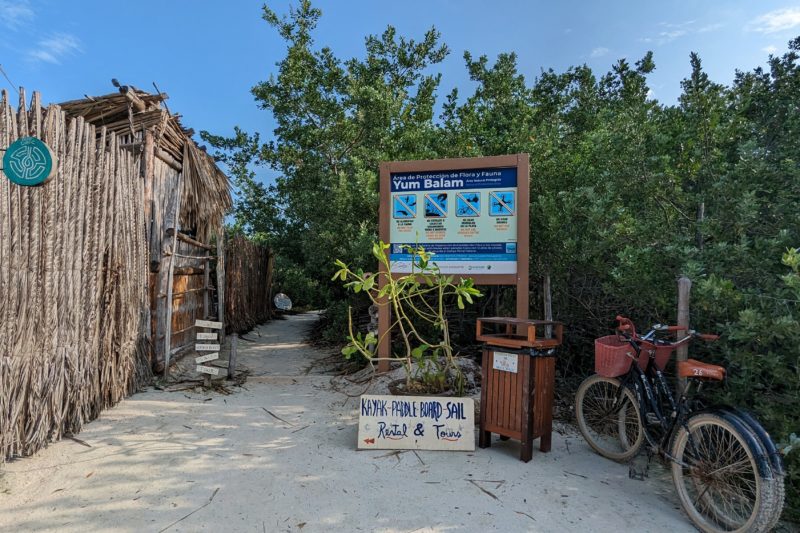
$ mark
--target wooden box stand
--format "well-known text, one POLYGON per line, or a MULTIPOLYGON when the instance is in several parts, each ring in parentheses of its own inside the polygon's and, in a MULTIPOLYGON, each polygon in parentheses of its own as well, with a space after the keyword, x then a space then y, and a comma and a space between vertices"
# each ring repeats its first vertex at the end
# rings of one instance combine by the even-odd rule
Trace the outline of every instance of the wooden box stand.
POLYGON ((549 453, 551 446, 552 422, 552 409, 555 379, 555 348, 562 343, 563 326, 560 322, 501 318, 478 318, 476 339, 485 343, 482 360, 482 382, 480 414, 479 448, 491 447, 491 433, 497 433, 503 439, 512 438, 521 441, 521 461, 528 462, 532 459, 533 439, 540 438, 540 451, 549 453), (486 332, 487 325, 500 327, 498 332, 486 332))

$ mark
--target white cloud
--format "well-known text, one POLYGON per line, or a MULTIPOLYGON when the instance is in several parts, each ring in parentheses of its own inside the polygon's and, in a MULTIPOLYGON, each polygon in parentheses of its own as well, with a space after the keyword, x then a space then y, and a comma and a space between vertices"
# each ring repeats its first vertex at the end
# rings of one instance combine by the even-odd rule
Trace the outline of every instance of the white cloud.
POLYGON ((0 0, 0 24, 11 30, 15 30, 22 25, 31 22, 34 17, 34 13, 29 5, 27 0, 0 0))
POLYGON ((41 40, 37 43, 37 47, 28 51, 28 58, 37 62, 41 61, 59 65, 62 59, 69 56, 82 51, 80 42, 74 35, 63 33, 55 33, 49 37, 41 40))
POLYGON ((723 23, 713 23, 702 27, 697 30, 697 33, 705 33, 717 30, 725 26, 724 25, 723 23))
POLYGON ((672 41, 687 34, 687 30, 675 30, 667 32, 662 32, 658 35, 665 44, 672 41))
POLYGON ((766 34, 774 33, 792 29, 796 27, 800 26, 800 7, 790 7, 771 11, 760 16, 749 23, 747 27, 748 30, 766 34))
POLYGON ((719 22, 707 24, 699 27, 697 26, 698 20, 688 20, 678 23, 661 22, 657 25, 664 28, 655 35, 638 39, 644 43, 650 43, 658 45, 664 45, 672 42, 684 36, 711 32, 724 27, 724 24, 719 22))
POLYGON ((690 27, 696 23, 696 20, 689 20, 682 22, 678 23, 660 22, 659 25, 666 28, 670 28, 685 29, 690 27))
POLYGON ((778 50, 779 49, 775 46, 773 45, 769 45, 761 49, 764 52, 770 54, 775 54, 778 50))
POLYGON ((597 58, 602 57, 608 54, 610 50, 608 48, 604 47, 597 47, 592 50, 590 54, 591 59, 592 58, 597 58))
POLYGON ((658 45, 662 45, 667 44, 673 41, 678 38, 683 36, 687 34, 687 30, 679 29, 675 29, 677 30, 659 32, 658 36, 641 38, 640 41, 646 43, 654 43, 658 45))

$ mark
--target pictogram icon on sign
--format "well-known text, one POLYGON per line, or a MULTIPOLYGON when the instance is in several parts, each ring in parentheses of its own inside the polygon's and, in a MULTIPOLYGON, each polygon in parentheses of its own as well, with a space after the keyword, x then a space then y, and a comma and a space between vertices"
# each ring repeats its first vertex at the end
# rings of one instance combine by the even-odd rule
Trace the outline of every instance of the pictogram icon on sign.
POLYGON ((409 195, 399 194, 393 196, 393 217, 396 219, 408 219, 416 217, 417 205, 417 199, 416 195, 409 195))
POLYGON ((447 193, 437 193, 433 194, 425 194, 425 217, 440 218, 447 216, 447 193))
POLYGON ((476 217, 480 216, 480 192, 462 192, 457 193, 456 214, 460 217, 476 217))
POLYGON ((492 216, 513 216, 515 213, 515 192, 511 191, 494 191, 489 194, 490 204, 489 214, 492 216))

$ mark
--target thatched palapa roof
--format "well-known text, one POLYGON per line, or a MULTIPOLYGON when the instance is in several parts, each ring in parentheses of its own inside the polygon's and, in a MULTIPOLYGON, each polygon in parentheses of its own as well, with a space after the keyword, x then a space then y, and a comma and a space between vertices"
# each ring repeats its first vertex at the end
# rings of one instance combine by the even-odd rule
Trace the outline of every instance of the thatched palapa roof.
POLYGON ((59 104, 68 116, 80 117, 100 128, 105 127, 107 132, 113 132, 128 141, 121 140, 121 144, 137 152, 143 145, 145 130, 152 133, 157 157, 183 172, 183 186, 181 206, 181 226, 186 229, 195 228, 201 233, 200 238, 207 239, 208 228, 218 228, 223 222, 225 214, 232 205, 229 181, 210 156, 192 140, 193 130, 182 127, 180 115, 171 113, 165 103, 168 96, 163 93, 153 94, 128 86, 120 86, 114 79, 114 84, 119 87, 120 92, 70 101, 59 104))

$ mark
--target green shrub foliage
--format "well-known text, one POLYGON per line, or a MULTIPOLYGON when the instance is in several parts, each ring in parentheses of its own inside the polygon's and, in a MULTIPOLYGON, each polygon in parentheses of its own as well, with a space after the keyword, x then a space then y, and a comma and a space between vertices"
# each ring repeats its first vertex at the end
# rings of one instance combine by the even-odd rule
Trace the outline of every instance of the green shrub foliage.
POLYGON ((725 400, 754 410, 776 439, 785 444, 790 472, 788 518, 800 519, 800 450, 790 435, 800 433, 800 319, 796 247, 800 245, 800 98, 799 37, 791 42, 787 53, 769 58, 767 67, 738 72, 729 87, 709 80, 696 53, 690 56, 678 103, 662 105, 650 92, 646 77, 656 67, 652 52, 632 63, 622 58, 600 75, 584 64, 559 73, 549 69, 527 79, 517 69, 515 53, 501 54, 494 61, 464 53, 464 61, 475 88, 465 95, 456 90, 440 98, 437 65, 450 52, 434 28, 415 41, 398 35, 394 28, 367 38, 362 56, 344 60, 314 41, 314 29, 321 13, 306 0, 282 18, 265 6, 264 19, 287 41, 286 53, 271 77, 251 90, 259 107, 273 114, 275 130, 267 142, 237 129, 231 138, 202 133, 231 171, 237 186, 235 226, 270 243, 280 257, 278 281, 300 306, 335 307, 333 331, 345 332, 343 302, 357 297, 329 278, 335 258, 364 271, 376 268, 370 245, 377 239, 378 173, 380 161, 529 152, 531 159, 531 315, 541 316, 541 278, 551 275, 555 316, 567 324, 567 344, 558 362, 562 379, 586 376, 592 369, 592 338, 608 332, 617 313, 629 315, 639 324, 675 321, 676 279, 683 274, 693 279, 692 322, 698 330, 723 333, 721 342, 693 349, 693 356, 724 364, 730 369, 729 385, 720 392, 725 400), (269 187, 255 178, 254 165, 264 165, 278 176, 269 187))

